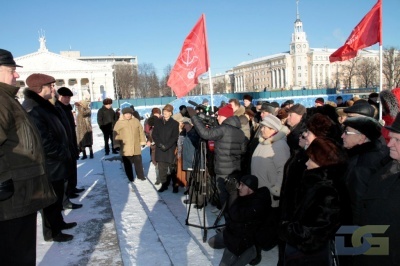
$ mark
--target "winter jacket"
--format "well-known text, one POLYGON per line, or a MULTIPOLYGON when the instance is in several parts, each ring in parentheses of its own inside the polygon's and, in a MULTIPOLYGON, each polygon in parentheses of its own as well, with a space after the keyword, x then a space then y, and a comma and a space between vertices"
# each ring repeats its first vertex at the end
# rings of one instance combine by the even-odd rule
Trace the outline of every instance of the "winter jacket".
POLYGON ((69 147, 71 154, 72 158, 74 158, 74 159, 79 157, 79 151, 77 143, 76 129, 74 116, 72 112, 72 107, 70 104, 66 105, 61 102, 57 100, 55 103, 55 107, 60 109, 64 112, 62 113, 63 117, 61 121, 63 124, 67 134, 69 142, 69 147))
POLYGON ((104 106, 102 106, 98 111, 97 118, 97 122, 100 128, 100 129, 111 128, 112 130, 112 127, 117 119, 116 116, 115 111, 111 108, 109 108, 109 109, 104 106))
POLYGON ((198 151, 200 138, 195 129, 193 127, 191 130, 187 132, 183 142, 182 156, 183 162, 183 167, 182 165, 183 170, 188 170, 189 168, 194 169, 194 160, 196 155, 196 151, 199 152, 201 151, 198 151))
POLYGON ((114 134, 115 144, 118 143, 120 144, 120 153, 122 156, 126 156, 141 155, 141 145, 145 145, 146 141, 143 128, 140 122, 136 118, 132 116, 132 118, 128 120, 125 119, 117 121, 114 127, 114 134))
POLYGON ((177 142, 179 135, 179 123, 171 117, 166 121, 164 118, 154 120, 154 127, 152 133, 153 140, 155 143, 156 148, 155 159, 158 162, 174 163, 176 158, 175 154, 175 150, 177 146, 177 142))
POLYGON ((279 207, 279 201, 276 197, 280 196, 281 187, 282 183, 284 166, 290 155, 289 147, 286 142, 286 134, 288 130, 285 126, 283 129, 271 137, 267 139, 260 137, 259 143, 252 156, 251 167, 251 174, 257 176, 259 181, 257 186, 261 187, 266 186, 270 191, 272 203, 272 207, 279 207))
POLYGON ((395 160, 389 160, 369 181, 368 186, 368 190, 364 196, 362 202, 361 225, 389 225, 389 227, 384 234, 377 234, 376 237, 387 237, 389 244, 384 246, 389 248, 389 254, 385 256, 360 255, 355 257, 354 265, 358 266, 387 265, 400 265, 400 212, 399 208, 400 204, 400 163, 395 160))
POLYGON ((228 177, 231 173, 240 172, 241 168, 241 156, 246 152, 246 145, 245 136, 242 130, 239 118, 235 115, 224 120, 222 124, 211 129, 207 129, 197 116, 193 116, 192 119, 194 126, 200 137, 206 140, 214 140, 214 150, 215 154, 214 159, 214 172, 221 177, 228 177))
POLYGON ((45 155, 46 169, 51 182, 61 180, 67 179, 71 159, 71 155, 68 147, 69 143, 65 129, 60 120, 60 115, 54 106, 47 100, 46 100, 36 93, 26 88, 24 91, 25 100, 22 105, 32 118, 39 131, 45 155))
POLYGON ((255 244, 257 234, 269 214, 270 214, 271 210, 269 202, 269 196, 268 189, 264 187, 265 188, 260 188, 252 194, 245 196, 238 196, 228 209, 226 213, 226 227, 223 231, 223 237, 226 248, 237 256, 241 255, 244 251, 255 244))
POLYGON ((311 256, 315 253, 324 248, 330 240, 334 238, 335 233, 345 219, 349 218, 344 216, 349 212, 346 209, 349 204, 347 192, 345 188, 341 183, 342 177, 347 168, 343 165, 330 165, 332 166, 321 167, 304 171, 301 186, 296 194, 294 215, 289 221, 282 221, 280 235, 281 239, 302 252, 311 256))
POLYGON ((87 101, 81 101, 79 106, 77 106, 77 112, 78 110, 76 123, 77 125, 77 141, 80 148, 90 146, 94 145, 93 144, 93 135, 91 121, 91 110, 87 101))
POLYGON ((15 98, 19 88, 0 82, 0 120, 0 183, 12 179, 14 187, 14 194, 8 199, 0 202, 0 221, 4 221, 22 217, 36 212, 52 204, 56 199, 54 192, 46 174, 44 153, 39 133, 35 125, 29 116, 15 98))
POLYGON ((367 142, 360 145, 357 145, 348 150, 349 162, 348 169, 345 175, 345 182, 348 189, 351 200, 352 211, 353 215, 353 223, 356 225, 360 225, 360 216, 362 209, 362 199, 368 189, 368 184, 370 179, 382 166, 380 162, 385 158, 389 156, 389 150, 387 146, 382 144, 381 140, 376 140, 372 142, 367 142))

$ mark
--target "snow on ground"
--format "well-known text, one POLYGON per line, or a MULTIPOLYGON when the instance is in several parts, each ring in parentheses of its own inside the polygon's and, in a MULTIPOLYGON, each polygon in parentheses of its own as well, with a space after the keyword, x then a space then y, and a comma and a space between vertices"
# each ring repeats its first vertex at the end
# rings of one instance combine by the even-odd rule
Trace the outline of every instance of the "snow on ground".
MULTIPOLYGON (((78 185, 86 189, 79 198, 70 200, 84 205, 81 209, 64 211, 65 222, 78 222, 77 227, 63 232, 74 235, 74 240, 65 243, 45 242, 42 235, 42 218, 38 214, 37 247, 37 265, 147 265, 218 265, 222 256, 223 250, 217 250, 210 248, 207 242, 203 242, 203 230, 194 226, 186 226, 187 212, 188 206, 181 202, 187 197, 183 195, 183 188, 176 194, 172 193, 172 188, 162 193, 157 193, 157 188, 154 184, 156 178, 154 166, 150 162, 149 149, 145 148, 142 153, 145 174, 148 178, 144 181, 136 180, 134 185, 130 186, 123 170, 119 156, 115 155, 104 156, 103 136, 97 125, 93 124, 94 150, 94 159, 78 160, 78 185)), ((267 252, 263 252, 263 261, 258 265, 276 265, 278 253, 276 248, 267 252)), ((203 225, 203 211, 192 208, 190 212, 188 224, 203 225)), ((217 216, 210 211, 214 207, 209 205, 205 208, 206 226, 212 225, 217 216)), ((214 235, 216 231, 209 229, 207 237, 214 235)))

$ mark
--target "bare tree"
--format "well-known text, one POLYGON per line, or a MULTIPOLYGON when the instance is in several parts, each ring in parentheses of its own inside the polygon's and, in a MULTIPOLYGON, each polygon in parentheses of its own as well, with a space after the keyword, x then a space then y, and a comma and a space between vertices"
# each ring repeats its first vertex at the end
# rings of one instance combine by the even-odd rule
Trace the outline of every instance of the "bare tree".
POLYGON ((213 87, 214 93, 225 93, 226 88, 226 84, 225 81, 217 81, 217 82, 213 84, 213 87))
POLYGON ((153 64, 149 63, 143 63, 138 65, 138 72, 137 83, 138 83, 136 92, 138 92, 136 96, 140 98, 153 96, 154 97, 158 97, 159 95, 158 93, 160 89, 159 86, 158 75, 157 77, 156 71, 153 64))
POLYGON ((369 58, 362 58, 359 62, 356 68, 357 76, 358 83, 360 87, 368 88, 376 86, 377 82, 377 77, 379 68, 378 64, 371 59, 369 58))
POLYGON ((128 99, 134 96, 134 77, 135 67, 131 64, 116 64, 114 67, 115 83, 116 93, 118 96, 118 98, 128 99))
POLYGON ((164 69, 164 76, 161 78, 160 83, 161 92, 163 96, 172 96, 173 94, 172 88, 170 88, 167 84, 172 69, 172 65, 168 64, 164 69))
POLYGON ((352 80, 357 74, 357 64, 359 60, 359 57, 355 57, 355 58, 348 60, 348 64, 343 65, 342 68, 341 74, 343 82, 346 86, 348 88, 352 88, 352 80))
POLYGON ((383 52, 383 69, 382 71, 387 81, 387 89, 391 89, 400 85, 400 54, 399 50, 398 50, 393 47, 388 47, 390 48, 385 48, 383 52))

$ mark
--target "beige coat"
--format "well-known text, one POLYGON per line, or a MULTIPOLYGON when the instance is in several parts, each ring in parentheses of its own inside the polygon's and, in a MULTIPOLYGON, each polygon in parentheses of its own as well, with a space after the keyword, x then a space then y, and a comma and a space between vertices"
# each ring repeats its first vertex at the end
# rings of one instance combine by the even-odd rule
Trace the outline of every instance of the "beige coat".
POLYGON ((85 147, 92 146, 93 144, 93 137, 91 121, 91 110, 89 106, 90 102, 82 100, 84 101, 79 101, 80 105, 76 107, 78 112, 76 120, 77 132, 77 138, 78 144, 80 148, 85 147))
POLYGON ((125 156, 141 155, 141 145, 145 145, 146 141, 144 131, 142 126, 136 118, 132 117, 131 119, 127 120, 123 119, 122 121, 121 119, 117 121, 114 127, 114 140, 115 140, 114 144, 115 148, 119 143, 120 150, 120 155, 125 156))

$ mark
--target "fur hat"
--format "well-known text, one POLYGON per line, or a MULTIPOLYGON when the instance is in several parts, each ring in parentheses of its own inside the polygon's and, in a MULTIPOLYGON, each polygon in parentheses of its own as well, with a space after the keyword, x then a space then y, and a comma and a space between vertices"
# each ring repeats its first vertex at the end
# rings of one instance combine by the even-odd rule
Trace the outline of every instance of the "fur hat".
POLYGON ((261 125, 266 126, 273 129, 277 131, 279 131, 282 127, 281 121, 275 116, 270 114, 265 117, 264 118, 260 123, 261 125))
POLYGON ((306 124, 307 129, 313 133, 316 137, 323 137, 327 136, 330 132, 332 128, 333 124, 334 125, 332 120, 328 117, 327 116, 320 113, 316 113, 310 117, 306 124))
POLYGON ((6 50, 2 49, 0 49, 0 65, 2 65, 14 67, 23 67, 21 66, 16 64, 16 62, 14 60, 12 53, 6 50))
POLYGON ((241 184, 242 183, 251 189, 251 190, 256 191, 258 188, 258 178, 256 176, 252 175, 244 175, 240 180, 241 184))
POLYGON ((218 114, 219 116, 223 116, 227 118, 231 117, 234 114, 231 104, 227 104, 227 105, 223 107, 218 110, 218 114))
POLYGON ((379 97, 382 103, 382 108, 383 106, 382 112, 383 110, 384 115, 388 115, 393 118, 395 118, 399 112, 399 110, 398 97, 392 92, 396 90, 397 89, 391 90, 384 90, 379 93, 379 97))
POLYGON ((303 115, 306 113, 306 109, 303 105, 299 104, 296 104, 294 105, 289 109, 288 113, 295 113, 302 116, 303 115))
POLYGON ((345 113, 354 113, 369 117, 374 117, 374 114, 375 110, 367 101, 363 100, 357 100, 352 106, 345 109, 344 110, 345 113))
POLYGON ((68 96, 72 97, 73 96, 73 92, 68 88, 66 87, 62 87, 58 89, 57 92, 59 95, 64 96, 68 96))
POLYGON ((243 100, 247 100, 251 102, 252 102, 253 99, 251 95, 249 95, 247 94, 243 96, 243 100))
POLYGON ((344 163, 347 159, 344 150, 336 143, 332 139, 323 137, 319 137, 314 139, 308 148, 307 147, 306 153, 310 159, 320 166, 320 167, 338 164, 344 163))
POLYGON ((122 114, 126 114, 129 113, 133 115, 133 109, 129 107, 126 107, 122 109, 122 114))
POLYGON ((36 73, 35 74, 31 74, 26 80, 26 84, 27 84, 29 88, 34 89, 39 89, 43 86, 48 84, 55 83, 55 81, 54 77, 44 74, 36 73))
POLYGON ((346 126, 348 126, 355 129, 367 137, 368 139, 372 141, 378 139, 381 135, 381 131, 382 127, 376 119, 368 117, 349 117, 342 123, 346 126))
POLYGON ((398 113, 393 123, 389 126, 386 126, 384 127, 390 131, 397 133, 399 133, 400 135, 400 113, 398 113))
POLYGON ((151 113, 152 115, 157 114, 161 114, 161 112, 160 108, 154 107, 153 109, 152 107, 151 113))
POLYGON ((173 113, 174 107, 172 105, 168 104, 166 104, 163 109, 163 112, 165 110, 170 112, 173 113))
POLYGON ((107 98, 103 100, 103 105, 113 104, 112 103, 112 99, 111 98, 107 98))

